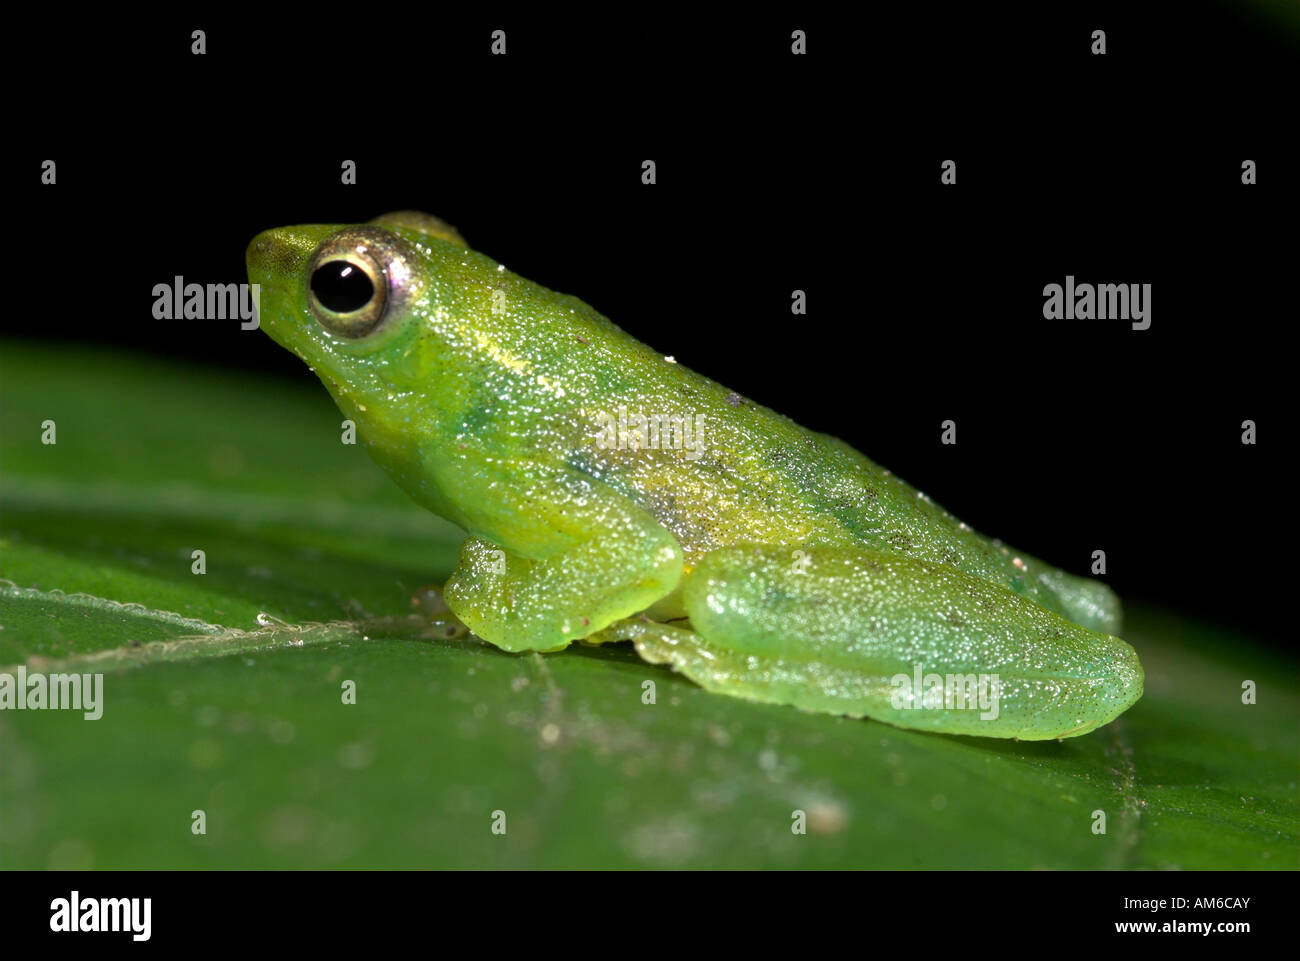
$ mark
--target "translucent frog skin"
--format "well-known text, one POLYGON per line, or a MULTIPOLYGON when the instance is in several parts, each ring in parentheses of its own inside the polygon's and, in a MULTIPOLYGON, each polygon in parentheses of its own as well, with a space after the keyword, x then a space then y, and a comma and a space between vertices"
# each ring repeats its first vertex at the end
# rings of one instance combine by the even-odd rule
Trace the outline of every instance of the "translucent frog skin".
POLYGON ((469 532, 443 596, 451 612, 478 636, 506 651, 556 651, 572 643, 631 639, 645 660, 670 665, 709 691, 936 732, 1029 739, 1079 736, 1113 720, 1142 696, 1143 673, 1134 650, 1117 636, 1120 604, 1107 586, 1063 572, 973 531, 917 491, 836 438, 812 432, 674 362, 627 335, 580 299, 544 289, 469 248, 454 229, 430 215, 399 211, 363 225, 303 225, 263 231, 246 251, 250 281, 261 285, 260 326, 314 369, 377 463, 416 501, 469 532), (927 676, 991 676, 995 707, 923 698, 924 690, 899 681, 927 676))

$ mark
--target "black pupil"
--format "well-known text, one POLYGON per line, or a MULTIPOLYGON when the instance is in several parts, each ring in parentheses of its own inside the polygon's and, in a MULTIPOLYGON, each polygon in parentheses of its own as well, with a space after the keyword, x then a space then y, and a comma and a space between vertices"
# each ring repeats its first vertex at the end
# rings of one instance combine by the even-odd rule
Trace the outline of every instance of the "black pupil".
POLYGON ((345 261, 331 261, 316 269, 311 278, 311 288, 319 303, 327 309, 335 313, 344 314, 360 310, 370 303, 374 295, 374 287, 365 271, 345 261))

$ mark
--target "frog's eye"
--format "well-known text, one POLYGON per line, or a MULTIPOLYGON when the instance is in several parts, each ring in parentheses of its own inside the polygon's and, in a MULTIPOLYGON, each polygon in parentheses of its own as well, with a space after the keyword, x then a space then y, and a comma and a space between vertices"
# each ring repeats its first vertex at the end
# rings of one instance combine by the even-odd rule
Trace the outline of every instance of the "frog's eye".
POLYGON ((341 338, 355 340, 368 337, 384 329, 395 328, 393 318, 405 316, 413 279, 411 265, 418 251, 391 231, 371 225, 344 228, 323 242, 314 253, 308 266, 306 280, 308 305, 313 316, 326 331, 341 338))
POLYGON ((346 338, 360 338, 373 331, 383 319, 387 303, 388 281, 385 272, 368 257, 355 251, 343 250, 318 259, 313 265, 309 281, 308 299, 313 315, 330 332, 346 338))

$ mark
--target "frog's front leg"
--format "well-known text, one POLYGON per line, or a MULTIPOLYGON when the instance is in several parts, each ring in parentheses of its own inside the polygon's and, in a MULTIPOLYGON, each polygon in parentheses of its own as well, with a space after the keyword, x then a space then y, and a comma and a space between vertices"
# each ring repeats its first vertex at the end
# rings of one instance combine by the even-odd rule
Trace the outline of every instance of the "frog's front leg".
POLYGON ((590 536, 541 559, 525 558, 475 536, 462 545, 458 566, 445 586, 445 599, 450 610, 478 636, 507 651, 555 651, 645 608, 674 590, 681 576, 683 553, 673 536, 649 515, 631 504, 603 502, 591 514, 590 536))
POLYGON ((631 638, 645 660, 668 664, 710 691, 938 732, 1038 740, 1079 735, 1111 720, 1141 697, 1143 675, 1134 651, 1120 639, 1084 629, 1002 587, 946 565, 866 550, 743 546, 711 552, 683 580, 682 593, 690 628, 635 617, 613 625, 595 639, 631 638))

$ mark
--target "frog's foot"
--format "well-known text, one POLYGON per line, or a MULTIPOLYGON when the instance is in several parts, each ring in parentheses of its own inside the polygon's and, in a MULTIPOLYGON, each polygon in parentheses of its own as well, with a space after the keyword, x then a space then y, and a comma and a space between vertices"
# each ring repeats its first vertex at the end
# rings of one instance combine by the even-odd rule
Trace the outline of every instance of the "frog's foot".
POLYGON ((661 652, 661 645, 687 642, 689 635, 702 642, 693 632, 688 617, 656 618, 650 610, 618 621, 606 628, 580 640, 583 645, 597 646, 613 642, 632 641, 642 658, 650 663, 663 664, 671 663, 670 659, 661 652))
POLYGON ((836 693, 830 697, 819 694, 818 685, 830 683, 826 666, 805 663, 797 657, 790 659, 759 655, 739 634, 726 637, 707 638, 692 628, 689 618, 667 624, 639 615, 618 622, 588 639, 592 644, 631 639, 639 656, 649 663, 667 665, 710 692, 858 717, 866 715, 850 695, 858 678, 845 671, 833 685, 836 693))
POLYGON ((671 623, 656 621, 644 614, 640 614, 633 617, 622 619, 582 640, 582 643, 594 646, 612 642, 632 641, 642 659, 655 664, 673 664, 670 652, 678 648, 685 649, 703 645, 703 639, 692 631, 688 619, 680 618, 671 623))
POLYGON ((446 605, 441 587, 435 585, 428 585, 417 590, 411 599, 412 607, 429 618, 431 636, 444 639, 459 639, 468 635, 469 630, 450 610, 446 605))

